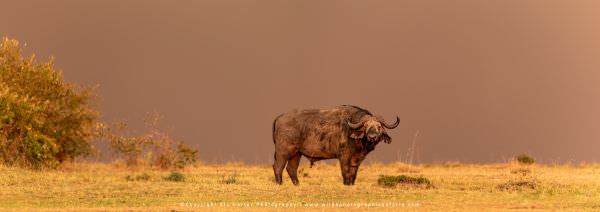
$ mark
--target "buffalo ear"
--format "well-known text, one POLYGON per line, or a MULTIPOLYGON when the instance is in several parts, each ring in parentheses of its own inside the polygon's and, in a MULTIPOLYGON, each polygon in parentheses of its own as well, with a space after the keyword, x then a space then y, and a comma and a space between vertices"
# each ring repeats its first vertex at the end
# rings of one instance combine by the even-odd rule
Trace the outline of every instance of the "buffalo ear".
POLYGON ((352 133, 350 135, 351 138, 356 139, 362 139, 364 136, 364 131, 361 129, 356 130, 352 131, 352 133))
POLYGON ((382 139, 385 143, 390 144, 392 141, 391 137, 386 133, 384 132, 381 137, 381 141, 382 139))

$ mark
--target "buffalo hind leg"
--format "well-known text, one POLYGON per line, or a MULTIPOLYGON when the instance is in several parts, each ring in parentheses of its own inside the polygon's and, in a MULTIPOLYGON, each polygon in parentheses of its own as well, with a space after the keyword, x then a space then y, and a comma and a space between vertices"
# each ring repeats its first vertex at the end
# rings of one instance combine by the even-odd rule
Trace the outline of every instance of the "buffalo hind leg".
POLYGON ((287 163, 286 169, 288 174, 290 177, 294 185, 298 185, 299 183, 299 181, 297 175, 297 170, 300 162, 301 156, 299 153, 294 154, 296 155, 291 156, 287 163))
POLYGON ((287 162, 288 158, 286 155, 279 154, 275 153, 274 158, 273 171, 274 169, 275 182, 280 185, 282 184, 282 176, 283 170, 287 162))

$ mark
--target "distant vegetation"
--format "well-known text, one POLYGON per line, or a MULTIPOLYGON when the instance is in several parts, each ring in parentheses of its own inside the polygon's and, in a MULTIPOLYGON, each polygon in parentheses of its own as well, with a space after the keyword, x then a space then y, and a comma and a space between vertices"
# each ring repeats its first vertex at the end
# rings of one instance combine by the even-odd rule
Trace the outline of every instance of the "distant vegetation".
POLYGON ((531 156, 526 154, 523 154, 516 156, 515 159, 518 163, 523 164, 530 165, 535 163, 535 159, 531 156))
POLYGON ((150 113, 145 120, 146 130, 144 134, 136 136, 127 136, 126 128, 126 124, 122 123, 113 124, 113 127, 103 127, 102 138, 106 138, 111 148, 125 163, 127 167, 135 168, 141 165, 149 166, 164 169, 182 169, 186 166, 195 163, 198 151, 184 145, 182 142, 174 140, 169 134, 159 129, 158 124, 161 118, 159 114, 155 113, 150 113))
POLYGON ((35 56, 24 57, 18 41, 4 38, 0 46, 0 164, 37 169, 44 168, 56 168, 65 161, 88 156, 94 152, 93 140, 108 141, 110 147, 126 162, 127 166, 134 167, 139 165, 141 161, 145 161, 144 165, 166 169, 179 169, 196 161, 197 151, 185 146, 182 142, 176 141, 156 127, 158 115, 152 116, 153 120, 147 120, 148 132, 140 136, 125 136, 125 124, 121 124, 110 127, 98 121, 99 112, 94 109, 92 105, 95 96, 93 87, 80 86, 64 82, 61 71, 55 68, 53 59, 40 63, 35 60, 35 56), (147 156, 146 160, 142 160, 141 156, 147 156))

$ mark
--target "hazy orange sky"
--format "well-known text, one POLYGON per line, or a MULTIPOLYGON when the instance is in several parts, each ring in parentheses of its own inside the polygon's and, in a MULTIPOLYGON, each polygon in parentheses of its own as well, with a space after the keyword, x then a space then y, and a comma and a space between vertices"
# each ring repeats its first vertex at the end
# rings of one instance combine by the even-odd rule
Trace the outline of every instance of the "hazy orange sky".
POLYGON ((4 2, 0 14, 0 34, 27 43, 26 53, 35 52, 40 60, 54 56, 67 81, 87 85, 99 84, 99 108, 105 121, 124 120, 139 128, 146 112, 157 111, 165 116, 163 126, 176 137, 200 149, 200 159, 211 162, 234 160, 263 163, 272 161, 271 125, 275 116, 294 108, 328 108, 342 104, 358 105, 392 120, 395 114, 403 120, 397 129, 391 130, 392 144, 380 144, 367 160, 387 162, 404 159, 414 134, 419 129, 415 161, 428 163, 454 160, 464 162, 502 162, 519 153, 528 153, 547 163, 573 161, 600 162, 600 1, 422 1, 73 1, 18 1, 4 2))

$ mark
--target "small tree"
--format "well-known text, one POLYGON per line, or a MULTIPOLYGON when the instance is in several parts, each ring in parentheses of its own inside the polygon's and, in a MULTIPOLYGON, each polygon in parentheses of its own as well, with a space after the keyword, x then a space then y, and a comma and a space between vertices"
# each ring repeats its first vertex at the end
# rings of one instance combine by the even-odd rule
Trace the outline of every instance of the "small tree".
POLYGON ((46 167, 54 167, 67 159, 73 159, 79 156, 85 156, 91 153, 92 149, 90 141, 96 134, 96 120, 98 113, 89 105, 94 93, 92 88, 83 88, 64 82, 61 72, 55 68, 53 60, 43 63, 37 63, 34 56, 23 57, 18 41, 4 38, 0 46, 0 162, 9 165, 17 165, 35 168, 46 167))
POLYGON ((108 138, 110 148, 121 157, 125 162, 127 166, 133 167, 137 166, 140 160, 141 156, 143 152, 151 143, 146 137, 142 136, 129 136, 123 135, 127 127, 125 123, 120 122, 120 123, 113 124, 113 128, 104 128, 104 137, 108 138))

